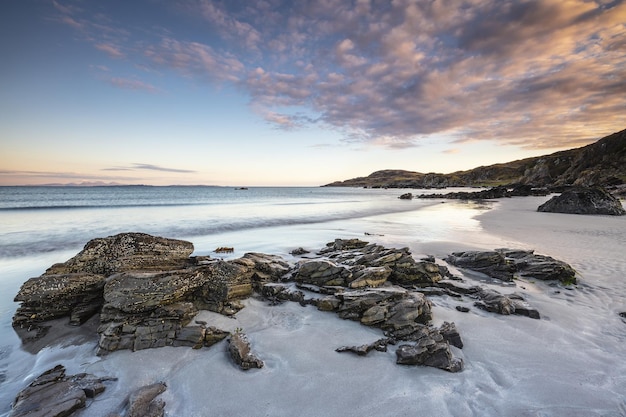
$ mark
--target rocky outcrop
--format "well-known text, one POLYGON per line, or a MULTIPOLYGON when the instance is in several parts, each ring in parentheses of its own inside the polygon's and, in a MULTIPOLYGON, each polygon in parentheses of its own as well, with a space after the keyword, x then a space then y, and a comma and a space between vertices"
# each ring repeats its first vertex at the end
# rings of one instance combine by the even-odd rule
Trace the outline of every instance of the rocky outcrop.
POLYGON ((614 197, 607 191, 598 187, 592 188, 577 188, 565 191, 559 195, 553 197, 543 204, 538 207, 537 211, 542 212, 548 212, 574 214, 622 215, 626 215, 626 210, 624 209, 620 200, 614 197))
POLYGON ((191 262, 189 257, 193 251, 193 244, 186 241, 157 237, 142 233, 123 233, 114 236, 94 239, 88 242, 80 253, 64 263, 54 265, 46 271, 45 275, 78 273, 89 274, 96 274, 108 276, 118 272, 138 270, 145 271, 162 271, 185 268, 191 262))
POLYGON ((511 281, 516 278, 532 278, 542 280, 558 280, 565 284, 576 283, 576 271, 566 263, 547 256, 534 254, 534 251, 499 249, 494 251, 476 251, 456 252, 449 255, 445 260, 451 264, 463 268, 483 273, 490 277, 504 281, 511 281))
POLYGON ((105 390, 104 382, 113 379, 109 378, 99 378, 93 375, 84 373, 68 376, 65 372, 65 367, 59 365, 45 372, 37 377, 24 389, 17 395, 10 413, 9 417, 61 417, 68 416, 77 410, 85 407, 87 398, 93 398, 105 390))
MULTIPOLYGON (((391 271, 387 278, 390 283, 406 286, 432 284, 442 279, 448 272, 446 268, 429 261, 416 261, 408 248, 386 248, 377 244, 370 244, 357 239, 344 240, 336 239, 319 252, 334 262, 343 266, 353 274, 345 280, 349 283, 359 278, 363 274, 375 273, 385 275, 388 269, 362 271, 367 268, 387 268, 391 271)), ((300 268, 309 262, 305 261, 300 264, 300 268)), ((351 287, 358 287, 363 286, 357 283, 351 287)))
POLYGON ((191 320, 199 310, 209 310, 228 315, 234 314, 243 307, 240 300, 252 295, 253 285, 277 279, 291 268, 277 256, 251 253, 232 261, 215 260, 208 257, 188 257, 193 251, 192 243, 135 233, 129 233, 90 241, 80 253, 65 263, 53 265, 42 276, 28 280, 22 287, 14 300, 21 303, 13 319, 13 326, 24 331, 18 333, 25 341, 41 337, 47 330, 45 323, 52 319, 68 317, 72 324, 81 324, 94 314, 99 313, 99 333, 98 354, 104 354, 120 349, 136 350, 166 346, 190 346, 195 348, 209 346, 226 337, 226 332, 203 326, 188 326, 191 320))

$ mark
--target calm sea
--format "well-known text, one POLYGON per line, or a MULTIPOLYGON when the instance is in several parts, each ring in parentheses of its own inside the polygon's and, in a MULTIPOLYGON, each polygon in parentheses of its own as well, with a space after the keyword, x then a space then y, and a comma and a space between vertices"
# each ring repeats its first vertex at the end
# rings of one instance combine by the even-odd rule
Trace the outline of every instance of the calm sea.
POLYGON ((196 240, 227 232, 252 230, 269 227, 307 225, 415 210, 421 203, 417 201, 411 202, 399 200, 400 190, 343 188, 300 188, 256 187, 243 190, 229 187, 189 186, 156 187, 150 186, 108 186, 104 187, 0 187, 0 259, 37 255, 42 253, 80 248, 90 239, 125 232, 143 232, 168 237, 196 240))

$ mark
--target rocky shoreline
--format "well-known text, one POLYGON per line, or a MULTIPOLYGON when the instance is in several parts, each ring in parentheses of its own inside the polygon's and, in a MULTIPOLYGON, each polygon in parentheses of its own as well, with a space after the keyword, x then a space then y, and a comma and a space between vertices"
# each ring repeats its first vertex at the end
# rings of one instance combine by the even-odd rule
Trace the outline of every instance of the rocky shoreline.
MULTIPOLYGON (((338 239, 313 254, 305 250, 295 251, 301 259, 291 263, 276 255, 249 253, 240 258, 226 261, 205 256, 193 256, 193 243, 136 233, 125 233, 90 241, 80 253, 64 263, 53 265, 43 274, 24 283, 14 300, 21 303, 13 319, 13 326, 26 347, 42 338, 54 338, 50 323, 55 320, 65 320, 78 329, 84 323, 96 321, 97 352, 100 356, 124 348, 132 351, 167 346, 215 349, 226 338, 229 355, 242 370, 263 367, 263 352, 256 352, 242 329, 230 333, 205 322, 193 320, 199 311, 207 310, 231 317, 243 308, 242 300, 251 297, 261 298, 271 305, 289 301, 314 306, 321 311, 331 312, 341 318, 379 329, 383 338, 364 345, 337 347, 338 352, 352 352, 361 356, 396 345, 396 364, 431 366, 451 372, 463 371, 463 360, 454 356, 454 350, 463 348, 461 333, 454 323, 445 322, 437 327, 433 325, 432 297, 449 296, 459 300, 458 311, 467 311, 467 300, 477 308, 503 315, 517 314, 540 320, 540 313, 526 302, 524 295, 518 292, 504 294, 453 274, 445 264, 502 282, 531 278, 568 285, 576 282, 576 272, 564 262, 528 251, 502 249, 485 252, 456 252, 439 261, 431 257, 417 261, 407 248, 388 248, 356 239, 338 239)), ((11 416, 40 415, 70 415, 77 406, 55 414, 25 414, 22 410, 50 409, 51 405, 32 395, 27 388, 18 395, 11 416)), ((146 387, 149 399, 139 401, 155 409, 154 415, 163 415, 164 403, 156 397, 167 388, 163 385, 146 387)), ((59 369, 49 371, 59 375, 51 379, 42 375, 47 384, 67 383, 68 379, 59 369)), ((114 382, 114 377, 89 376, 89 380, 105 382, 102 387, 114 382)), ((145 415, 131 413, 133 406, 127 406, 122 415, 145 415)))

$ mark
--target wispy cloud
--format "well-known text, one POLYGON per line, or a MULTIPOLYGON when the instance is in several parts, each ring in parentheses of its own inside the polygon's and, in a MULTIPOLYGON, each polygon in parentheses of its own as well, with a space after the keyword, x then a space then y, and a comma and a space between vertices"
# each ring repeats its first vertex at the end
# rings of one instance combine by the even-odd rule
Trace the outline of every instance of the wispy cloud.
POLYGON ((114 58, 119 59, 124 57, 125 55, 120 49, 119 47, 111 44, 101 43, 95 44, 95 48, 106 53, 112 58, 114 58))
POLYGON ((128 166, 119 166, 104 168, 101 170, 106 171, 131 171, 144 170, 159 171, 175 173, 193 173, 198 172, 193 170, 181 169, 165 167, 160 166, 151 164, 139 163, 135 163, 128 166))
POLYGON ((116 87, 124 89, 146 91, 152 93, 158 92, 160 90, 152 85, 138 80, 121 78, 117 77, 113 77, 108 80, 109 83, 116 87))
POLYGON ((249 94, 252 109, 278 128, 291 129, 322 125, 345 133, 345 141, 397 148, 419 145, 421 138, 435 134, 447 134, 462 140, 489 140, 530 148, 568 147, 625 128, 626 124, 626 2, 577 0, 523 0, 515 2, 480 0, 416 2, 409 0, 387 1, 363 0, 348 2, 342 0, 304 1, 271 0, 241 3, 204 0, 182 0, 175 6, 190 19, 203 19, 208 23, 207 36, 191 39, 178 33, 176 26, 149 38, 117 29, 108 21, 95 22, 77 9, 54 3, 57 11, 70 19, 64 23, 85 32, 95 47, 107 53, 110 57, 177 71, 184 76, 235 85, 249 94))

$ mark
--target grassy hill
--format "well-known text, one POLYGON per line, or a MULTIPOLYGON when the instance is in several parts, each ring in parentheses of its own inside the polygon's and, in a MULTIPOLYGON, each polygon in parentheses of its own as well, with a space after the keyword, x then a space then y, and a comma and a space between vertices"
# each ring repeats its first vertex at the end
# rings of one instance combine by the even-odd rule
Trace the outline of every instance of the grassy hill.
POLYGON ((478 167, 470 170, 453 172, 449 174, 424 173, 402 170, 387 170, 377 171, 366 177, 360 177, 331 183, 324 186, 337 186, 383 188, 440 188, 454 186, 492 186, 514 184, 527 184, 539 187, 555 187, 569 185, 591 186, 595 185, 608 186, 626 183, 626 130, 622 130, 586 146, 537 157, 518 160, 506 163, 478 167))

